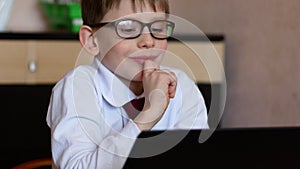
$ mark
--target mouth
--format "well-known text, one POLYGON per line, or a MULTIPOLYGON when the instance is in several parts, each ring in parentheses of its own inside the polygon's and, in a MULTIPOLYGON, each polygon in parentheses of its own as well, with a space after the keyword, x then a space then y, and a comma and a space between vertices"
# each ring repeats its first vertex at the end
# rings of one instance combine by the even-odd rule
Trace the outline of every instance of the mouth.
POLYGON ((129 57, 130 59, 137 63, 141 65, 143 65, 146 60, 150 60, 153 61, 159 56, 137 56, 133 57, 129 57))

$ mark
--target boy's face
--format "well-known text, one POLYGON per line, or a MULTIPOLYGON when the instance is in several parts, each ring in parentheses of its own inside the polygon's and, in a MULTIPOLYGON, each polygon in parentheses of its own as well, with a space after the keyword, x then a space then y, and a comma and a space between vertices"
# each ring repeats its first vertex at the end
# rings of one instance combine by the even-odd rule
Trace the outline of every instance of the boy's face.
MULTIPOLYGON (((167 40, 165 39, 161 40, 153 38, 150 33, 148 27, 144 27, 142 34, 139 37, 131 39, 125 39, 121 38, 117 35, 114 27, 107 26, 102 28, 98 32, 97 36, 99 43, 100 52, 99 56, 102 62, 109 70, 113 72, 117 75, 130 81, 142 81, 142 71, 144 62, 149 59, 154 61, 155 63, 160 64, 165 51, 167 47, 167 40)), ((162 20, 166 19, 166 14, 162 11, 154 12, 151 7, 147 4, 141 9, 137 8, 136 12, 133 11, 131 1, 127 0, 122 0, 120 4, 120 8, 113 8, 106 14, 101 22, 110 22, 121 19, 132 19, 140 21, 144 23, 149 23, 158 20, 162 20)))

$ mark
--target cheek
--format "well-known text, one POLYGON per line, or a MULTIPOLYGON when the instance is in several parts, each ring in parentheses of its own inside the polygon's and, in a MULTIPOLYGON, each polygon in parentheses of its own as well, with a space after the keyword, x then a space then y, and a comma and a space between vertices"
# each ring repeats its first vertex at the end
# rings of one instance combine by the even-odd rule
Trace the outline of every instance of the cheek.
POLYGON ((120 57, 118 58, 122 59, 130 52, 132 44, 125 40, 121 40, 119 41, 112 46, 111 50, 114 54, 119 55, 115 57, 120 57))
POLYGON ((166 50, 167 48, 167 40, 159 40, 155 43, 157 44, 156 47, 157 48, 162 50, 166 50))
POLYGON ((160 57, 158 57, 156 61, 157 61, 158 64, 161 64, 162 61, 164 56, 167 49, 167 40, 161 40, 157 42, 156 45, 156 49, 160 50, 160 57))
POLYGON ((112 71, 115 71, 120 65, 124 60, 130 51, 129 45, 128 45, 125 43, 120 42, 115 45, 107 52, 102 61, 103 64, 112 71))

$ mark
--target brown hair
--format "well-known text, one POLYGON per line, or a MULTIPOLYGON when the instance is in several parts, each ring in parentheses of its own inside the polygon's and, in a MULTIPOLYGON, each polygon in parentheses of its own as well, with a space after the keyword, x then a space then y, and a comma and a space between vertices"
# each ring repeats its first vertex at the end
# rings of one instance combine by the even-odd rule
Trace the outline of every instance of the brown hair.
MULTIPOLYGON (((83 23, 84 25, 88 25, 96 23, 101 21, 106 13, 111 9, 115 7, 119 8, 119 3, 120 5, 121 0, 81 0, 81 8, 83 23)), ((144 7, 147 2, 150 6, 151 6, 154 11, 161 10, 168 14, 169 12, 169 5, 168 0, 131 0, 133 11, 136 11, 138 4, 140 8, 144 7)))

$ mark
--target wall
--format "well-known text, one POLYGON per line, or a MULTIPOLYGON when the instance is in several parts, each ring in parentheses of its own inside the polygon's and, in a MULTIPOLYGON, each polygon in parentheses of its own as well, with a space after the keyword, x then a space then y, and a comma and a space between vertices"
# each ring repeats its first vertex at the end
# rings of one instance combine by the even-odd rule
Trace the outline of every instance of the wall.
POLYGON ((11 12, 10 19, 7 24, 6 29, 6 31, 16 31, 20 32, 43 31, 49 30, 49 28, 47 20, 42 10, 40 5, 38 4, 38 0, 14 0, 14 5, 11 12))
MULTIPOLYGON (((300 52, 299 48, 300 34, 300 1, 298 0, 228 0, 170 0, 171 8, 171 12, 190 21, 200 28, 203 32, 210 33, 223 33, 226 37, 226 68, 225 66, 228 87, 227 92, 227 101, 222 123, 222 127, 242 127, 265 126, 289 126, 300 125, 300 77, 298 73, 300 70, 300 52)), ((37 5, 35 0, 26 0, 26 3, 21 0, 15 0, 15 6, 8 26, 8 30, 42 31, 47 29, 47 25, 37 5)))
POLYGON ((291 126, 300 124, 300 52, 299 48, 300 34, 300 1, 296 0, 250 0, 191 0, 181 1, 171 0, 171 9, 177 15, 188 19, 200 28, 203 32, 210 33, 223 33, 226 37, 226 73, 228 89, 226 109, 223 116, 222 127, 275 126, 291 126))

